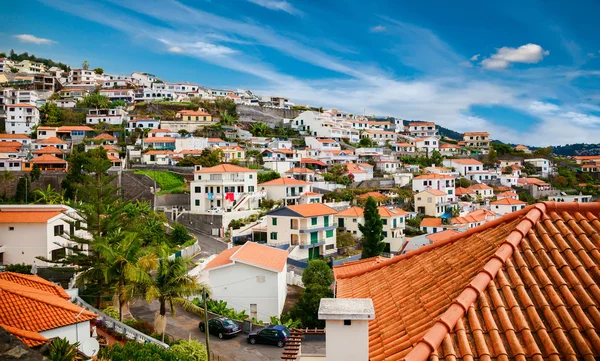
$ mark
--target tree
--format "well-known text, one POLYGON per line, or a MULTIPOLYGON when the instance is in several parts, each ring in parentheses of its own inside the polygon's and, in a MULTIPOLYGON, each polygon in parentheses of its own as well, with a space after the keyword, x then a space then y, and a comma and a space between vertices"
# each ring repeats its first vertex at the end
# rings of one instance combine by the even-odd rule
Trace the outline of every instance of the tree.
POLYGON ((179 133, 180 135, 185 137, 186 136, 190 133, 185 129, 181 129, 178 131, 178 135, 179 133))
POLYGON ((500 143, 496 142, 492 142, 491 144, 491 148, 492 148, 498 153, 496 154, 500 156, 513 153, 513 148, 508 144, 500 143))
POLYGON ((183 355, 187 357, 194 361, 208 361, 207 351, 206 346, 202 343, 198 341, 194 340, 181 340, 171 347, 171 349, 174 353, 179 355, 183 355))
POLYGON ((63 189, 60 194, 54 190, 50 184, 48 184, 46 189, 36 189, 34 192, 34 196, 36 199, 36 203, 49 204, 65 204, 65 199, 64 195, 65 191, 63 189))
POLYGON ((354 238, 350 232, 344 231, 338 231, 336 234, 336 245, 338 249, 344 249, 348 247, 352 246, 356 243, 354 238))
POLYGON ((170 308, 171 317, 176 317, 176 311, 175 306, 180 306, 187 310, 203 314, 203 309, 193 304, 188 298, 202 293, 207 286, 197 282, 196 278, 187 274, 189 268, 193 265, 193 261, 189 258, 181 258, 168 259, 166 254, 159 261, 156 275, 152 281, 147 287, 146 292, 146 298, 149 303, 156 298, 160 303, 159 313, 160 317, 157 317, 155 326, 158 332, 162 334, 164 343, 164 334, 166 326, 166 317, 167 304, 170 308))
POLYGON ((290 311, 288 317, 292 319, 297 319, 301 321, 303 327, 314 328, 323 328, 325 325, 325 321, 318 318, 318 312, 320 304, 320 300, 323 298, 331 298, 333 295, 331 288, 317 284, 307 284, 302 292, 298 301, 290 311))
POLYGON ((443 158, 443 157, 439 151, 435 150, 431 153, 431 154, 429 158, 431 164, 433 164, 439 167, 440 166, 442 166, 443 158))
POLYGON ((118 99, 116 100, 111 101, 108 107, 112 109, 119 107, 124 107, 126 106, 126 102, 123 100, 118 99))
POLYGON ((370 148, 374 147, 374 142, 368 137, 364 137, 362 138, 361 138, 358 144, 359 147, 362 148, 370 148))
POLYGON ((111 102, 109 98, 100 94, 98 90, 95 91, 85 96, 82 100, 77 103, 77 107, 82 108, 94 108, 99 109, 110 108, 111 102))
POLYGON ((13 73, 18 73, 19 71, 19 69, 15 67, 10 67, 10 72, 13 73))
POLYGON ((81 360, 78 356, 78 352, 79 342, 74 344, 70 344, 66 338, 54 338, 49 346, 48 357, 50 361, 70 361, 81 360))
POLYGON ((52 102, 47 102, 39 108, 40 114, 44 125, 45 124, 53 123, 57 123, 61 120, 62 114, 62 109, 58 107, 56 103, 52 102))
POLYGON ((34 182, 36 181, 40 178, 41 174, 41 170, 38 164, 34 164, 30 173, 31 181, 34 182))
POLYGON ((178 222, 176 222, 172 224, 172 228, 170 233, 170 237, 173 243, 177 245, 180 245, 186 242, 192 238, 192 237, 186 227, 182 224, 178 222))
POLYGON ((82 67, 84 70, 88 70, 89 68, 89 62, 86 60, 85 59, 82 63, 82 67))
POLYGON ((463 177, 461 177, 461 178, 457 180, 457 185, 460 187, 466 188, 470 187, 471 183, 469 180, 463 177))
POLYGON ((494 164, 497 163, 498 159, 498 155, 496 150, 494 147, 490 147, 487 157, 488 163, 494 164))
POLYGON ((202 151, 201 155, 198 160, 198 164, 204 167, 211 167, 216 166, 222 163, 224 158, 224 151, 219 148, 211 149, 213 150, 207 148, 202 151))
POLYGON ((259 172, 257 176, 257 181, 259 184, 262 183, 281 178, 280 174, 278 172, 274 171, 270 171, 266 172, 259 172))
POLYGON ((266 124, 262 123, 256 123, 250 128, 250 132, 251 132, 253 136, 265 136, 269 134, 270 130, 270 129, 266 124))
POLYGON ((332 270, 326 262, 322 260, 311 260, 308 264, 302 275, 302 281, 305 286, 310 284, 314 284, 323 286, 328 287, 333 283, 334 279, 332 270))
POLYGON ((32 198, 28 195, 31 191, 31 187, 29 179, 27 175, 20 177, 19 178, 16 189, 15 197, 15 201, 19 203, 27 203, 32 198))
POLYGON ((383 232, 383 223, 379 214, 376 201, 373 197, 369 197, 366 202, 364 213, 364 217, 365 221, 364 224, 359 224, 359 229, 362 233, 363 237, 362 248, 363 248, 361 258, 362 259, 368 258, 381 255, 385 247, 383 232))
POLYGON ((149 343, 128 342, 123 345, 119 343, 115 343, 110 346, 101 348, 98 354, 98 360, 123 361, 129 361, 133 360, 138 361, 205 361, 209 358, 201 359, 192 358, 194 356, 185 352, 178 351, 171 348, 164 348, 155 344, 149 343))
POLYGON ((567 177, 560 175, 555 177, 554 177, 552 182, 555 187, 561 189, 565 188, 569 186, 569 180, 567 177))
POLYGON ((104 69, 99 67, 97 68, 96 68, 93 70, 95 74, 100 75, 104 74, 104 69))

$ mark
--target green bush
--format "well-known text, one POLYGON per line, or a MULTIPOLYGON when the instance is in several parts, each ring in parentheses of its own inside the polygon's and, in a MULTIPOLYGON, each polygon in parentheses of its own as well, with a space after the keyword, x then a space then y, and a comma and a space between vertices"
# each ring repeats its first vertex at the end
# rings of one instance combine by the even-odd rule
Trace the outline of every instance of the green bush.
POLYGON ((185 188, 185 181, 183 176, 171 172, 163 171, 153 171, 135 170, 135 174, 142 174, 146 175, 155 181, 161 189, 160 193, 169 193, 179 191, 185 188))
POLYGON ((176 222, 171 225, 172 228, 170 232, 170 237, 173 243, 177 245, 180 245, 185 243, 189 240, 193 238, 190 234, 186 227, 180 223, 176 222))
POLYGON ((152 335, 156 332, 154 327, 152 323, 144 321, 136 321, 130 326, 133 328, 147 335, 152 335))
POLYGON ((6 265, 5 270, 5 271, 10 272, 12 272, 24 274, 31 274, 31 271, 32 265, 27 265, 23 263, 21 264, 14 264, 6 265))
POLYGON ((119 318, 119 310, 116 308, 112 306, 109 306, 102 310, 103 313, 112 318, 118 320, 119 318))
POLYGON ((192 360, 199 361, 207 361, 208 359, 206 347, 204 344, 194 340, 181 340, 176 342, 170 347, 173 353, 187 357, 192 360))
POLYGON ((103 359, 113 361, 188 361, 207 360, 205 359, 194 358, 193 356, 170 348, 166 349, 154 344, 150 343, 141 344, 136 342, 128 342, 124 345, 116 343, 109 347, 101 348, 98 354, 98 359, 103 359))

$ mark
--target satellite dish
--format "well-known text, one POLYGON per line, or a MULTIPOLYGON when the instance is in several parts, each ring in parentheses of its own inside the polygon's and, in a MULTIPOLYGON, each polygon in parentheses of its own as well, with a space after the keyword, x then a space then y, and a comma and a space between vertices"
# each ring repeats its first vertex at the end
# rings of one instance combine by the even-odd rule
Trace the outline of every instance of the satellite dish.
POLYGON ((83 342, 82 341, 79 350, 82 352, 87 356, 91 357, 95 356, 98 352, 100 347, 98 342, 96 339, 89 337, 91 338, 89 338, 83 342))

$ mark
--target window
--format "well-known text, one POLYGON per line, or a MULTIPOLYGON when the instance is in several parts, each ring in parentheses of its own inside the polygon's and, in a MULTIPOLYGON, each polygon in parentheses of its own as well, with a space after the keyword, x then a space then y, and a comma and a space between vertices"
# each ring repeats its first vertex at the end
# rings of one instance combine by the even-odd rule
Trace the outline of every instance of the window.
POLYGON ((59 236, 63 234, 64 232, 64 226, 62 225, 58 225, 54 226, 54 236, 59 236))
POLYGON ((202 193, 202 189, 201 188, 203 187, 195 187, 195 193, 202 193))
POLYGON ((251 173, 249 176, 249 179, 253 179, 253 175, 251 173))
POLYGON ((258 275, 260 276, 256 276, 256 281, 259 283, 264 283, 265 281, 265 276, 263 275, 258 275))
POLYGON ((357 223, 357 219, 355 217, 353 220, 353 223, 357 223))
POLYGON ((330 245, 326 245, 325 248, 327 250, 331 250, 335 248, 335 245, 331 244, 330 245))
POLYGON ((334 236, 333 235, 334 231, 333 230, 330 230, 326 231, 326 238, 330 238, 334 236))
POLYGON ((255 190, 254 186, 248 186, 248 191, 250 192, 254 192, 254 188, 255 190))
POLYGON ((351 324, 351 320, 344 320, 344 325, 346 326, 350 326, 351 324))
POLYGON ((272 224, 273 226, 277 226, 277 218, 272 218, 272 224))
POLYGON ((383 238, 387 238, 387 232, 383 231, 385 232, 382 232, 382 235, 385 237, 383 238))
POLYGON ((273 240, 277 240, 277 232, 271 232, 270 235, 270 239, 273 240))
POLYGON ((383 225, 387 225, 387 219, 382 219, 382 223, 383 225))
POLYGON ((316 226, 318 222, 318 218, 317 217, 313 217, 311 220, 311 225, 315 226, 315 224, 316 226))
POLYGON ((10 231, 14 231, 14 227, 8 227, 9 232, 10 231))

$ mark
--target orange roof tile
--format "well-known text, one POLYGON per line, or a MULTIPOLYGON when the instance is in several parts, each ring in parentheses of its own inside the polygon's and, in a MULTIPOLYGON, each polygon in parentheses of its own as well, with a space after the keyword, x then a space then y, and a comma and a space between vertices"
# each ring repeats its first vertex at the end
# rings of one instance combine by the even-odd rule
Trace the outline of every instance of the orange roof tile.
MULTIPOLYGON (((49 292, 36 287, 30 287, 20 282, 0 278, 0 320, 0 324, 18 329, 17 336, 21 333, 22 340, 26 343, 36 339, 36 335, 31 334, 75 324, 75 316, 81 312, 78 318, 78 322, 90 321, 98 316, 71 303, 53 292, 49 292)), ((39 342, 44 340, 39 338, 39 342)))
POLYGON ((226 142, 223 139, 219 138, 208 138, 208 142, 211 143, 219 143, 226 142))
POLYGON ((333 266, 334 279, 358 272, 369 268, 386 260, 388 258, 378 256, 355 261, 347 262, 337 266, 333 266))
POLYGON ((518 197, 518 194, 516 192, 510 191, 507 191, 497 194, 497 197, 518 197))
POLYGON ((253 265, 279 272, 283 271, 287 262, 288 252, 284 250, 252 242, 246 242, 240 249, 231 256, 231 260, 253 265))
POLYGON ((51 293, 55 295, 63 298, 67 300, 71 300, 71 297, 63 288, 56 284, 46 280, 36 275, 30 275, 12 272, 0 272, 0 280, 4 280, 19 284, 40 290, 51 293))
POLYGON ((300 161, 301 164, 312 164, 322 166, 324 167, 328 165, 323 162, 312 158, 302 158, 300 161))
POLYGON ((472 190, 468 188, 460 187, 459 187, 455 189, 455 194, 458 196, 468 195, 472 195, 476 193, 472 190))
POLYGON ((336 295, 341 298, 372 298, 375 310, 375 319, 369 322, 369 357, 372 361, 478 360, 486 356, 489 360, 591 360, 600 357, 600 338, 597 331, 599 294, 597 271, 600 265, 600 259, 595 242, 600 224, 600 203, 563 203, 545 202, 528 207, 449 238, 337 278, 336 295), (409 276, 412 282, 400 282, 409 276))
POLYGON ((223 266, 229 264, 233 263, 230 258, 235 252, 241 248, 241 246, 236 246, 238 247, 232 247, 231 249, 227 249, 218 254, 218 255, 205 266, 203 270, 207 270, 223 266))
POLYGON ((258 172, 257 170, 246 168, 239 166, 231 164, 220 164, 220 165, 212 167, 200 169, 200 170, 195 171, 195 173, 216 173, 237 172, 258 172))
POLYGON ((105 140, 116 141, 119 139, 111 135, 106 133, 102 133, 90 139, 93 140, 105 140))
POLYGON ((429 193, 436 196, 447 196, 448 194, 442 191, 435 189, 429 189, 429 190, 422 191, 428 193, 429 193))
POLYGON ((344 166, 346 166, 346 173, 367 173, 367 171, 363 170, 358 164, 354 163, 348 163, 344 166))
POLYGON ((440 218, 423 218, 420 224, 421 227, 441 227, 442 225, 442 219, 440 218))
POLYGON ((38 108, 34 105, 25 103, 19 103, 15 104, 9 104, 10 107, 19 107, 34 108, 38 108))
POLYGON ((451 159, 451 161, 458 164, 467 165, 482 165, 482 163, 474 159, 451 159))
POLYGON ((309 204, 304 204, 288 206, 286 208, 303 216, 304 217, 314 217, 318 216, 336 214, 337 212, 333 209, 321 203, 313 203, 309 204))
POLYGON ((0 210, 0 223, 45 223, 52 218, 61 214, 62 212, 54 210, 42 211, 32 211, 20 209, 16 210, 5 208, 0 210))
POLYGON ((367 192, 357 197, 357 199, 368 199, 369 197, 373 197, 376 201, 381 200, 383 200, 387 198, 386 196, 378 192, 367 192))
POLYGON ((306 192, 301 195, 301 196, 305 197, 306 196, 322 196, 322 194, 315 192, 306 192))
POLYGON ((24 134, 0 134, 0 139, 21 139, 28 140, 31 138, 24 134))
POLYGON ((87 126, 62 126, 57 129, 57 132, 61 133, 62 132, 81 131, 91 131, 95 130, 87 126))
POLYGON ((4 147, 8 147, 12 148, 21 149, 23 145, 20 142, 16 141, 0 141, 0 146, 4 147))
POLYGON ((175 143, 175 139, 171 137, 148 137, 150 138, 145 138, 144 141, 146 143, 175 143))
POLYGON ((434 243, 446 240, 447 239, 458 234, 460 234, 461 233, 455 230, 449 229, 441 232, 434 233, 426 236, 426 237, 434 243))
POLYGON ((32 151, 33 154, 64 154, 64 151, 52 145, 50 146, 48 146, 41 148, 37 150, 32 151))
POLYGON ((336 217, 362 217, 364 216, 364 212, 363 208, 355 206, 348 208, 341 211, 336 214, 336 217))
POLYGON ((489 133, 487 132, 466 132, 465 131, 464 136, 478 136, 476 135, 483 136, 489 136, 489 133))
POLYGON ((11 147, 6 147, 2 146, 2 143, 0 143, 0 153, 18 153, 19 151, 18 149, 11 147))
POLYGON ((308 185, 312 184, 312 183, 301 180, 293 179, 295 178, 287 178, 283 177, 285 178, 280 178, 257 184, 260 186, 264 186, 285 185, 308 185))
POLYGON ((504 199, 497 200, 490 203, 490 204, 497 205, 522 205, 527 204, 526 202, 519 200, 511 198, 502 198, 504 199))
POLYGON ((0 327, 1 327, 11 334, 19 339, 26 345, 30 347, 34 347, 42 345, 49 341, 48 339, 36 332, 28 331, 13 327, 0 323, 0 327))
POLYGON ((195 111, 193 110, 184 110, 180 111, 176 114, 183 116, 211 116, 211 114, 205 112, 200 110, 195 111))
POLYGON ((39 164, 65 164, 69 163, 65 160, 59 158, 50 154, 44 154, 42 155, 32 159, 30 163, 39 164))
POLYGON ((37 142, 39 144, 67 144, 67 142, 63 141, 63 140, 56 137, 50 137, 45 139, 44 139, 37 142))
POLYGON ((435 173, 431 173, 429 174, 421 175, 414 178, 415 179, 452 179, 456 177, 446 174, 435 173))
POLYGON ((307 168, 299 167, 294 167, 296 168, 291 168, 291 169, 285 172, 286 173, 316 173, 312 170, 307 168))
POLYGON ((389 208, 384 206, 380 206, 379 208, 378 206, 378 211, 379 215, 383 218, 395 217, 400 216, 405 216, 409 214, 405 211, 399 208, 389 208))
POLYGON ((481 183, 481 184, 470 185, 469 189, 474 190, 486 190, 491 189, 493 188, 485 184, 481 183))

